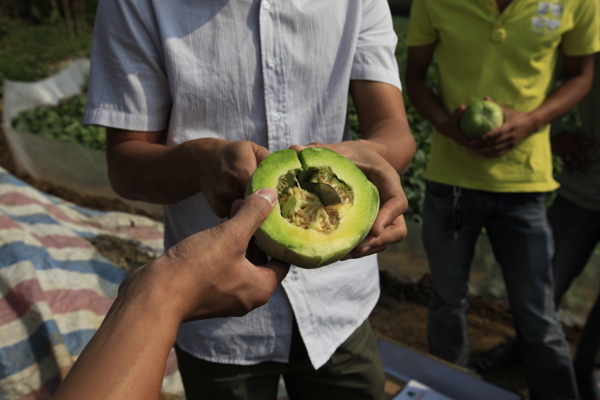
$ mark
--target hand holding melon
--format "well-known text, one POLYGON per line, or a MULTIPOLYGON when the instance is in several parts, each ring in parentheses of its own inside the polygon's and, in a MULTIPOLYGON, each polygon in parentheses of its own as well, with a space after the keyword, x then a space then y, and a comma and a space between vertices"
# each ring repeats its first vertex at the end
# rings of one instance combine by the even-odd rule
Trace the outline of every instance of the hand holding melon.
POLYGON ((486 133, 501 126, 504 120, 504 116, 502 108, 494 102, 486 100, 479 100, 469 104, 460 116, 459 123, 460 128, 467 138, 472 139, 479 139, 486 133))

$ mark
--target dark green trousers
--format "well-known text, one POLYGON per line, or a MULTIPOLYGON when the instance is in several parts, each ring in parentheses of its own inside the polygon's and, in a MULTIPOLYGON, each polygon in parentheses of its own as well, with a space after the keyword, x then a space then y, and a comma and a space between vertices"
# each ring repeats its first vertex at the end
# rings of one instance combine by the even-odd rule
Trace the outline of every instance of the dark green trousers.
POLYGON ((207 399, 212 400, 276 400, 279 378, 283 375, 290 400, 322 400, 342 399, 355 400, 378 400, 382 397, 385 380, 385 375, 375 336, 367 320, 340 346, 326 364, 317 370, 312 367, 306 349, 296 326, 293 330, 289 363, 266 362, 249 366, 244 366, 214 363, 198 359, 176 347, 179 365, 187 400, 207 399))

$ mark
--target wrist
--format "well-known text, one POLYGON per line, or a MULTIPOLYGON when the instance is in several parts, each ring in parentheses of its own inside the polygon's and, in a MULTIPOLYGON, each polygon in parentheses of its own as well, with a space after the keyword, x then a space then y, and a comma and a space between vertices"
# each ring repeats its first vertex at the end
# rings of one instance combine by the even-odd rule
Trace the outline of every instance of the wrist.
POLYGON ((431 119, 430 122, 436 131, 441 134, 445 136, 448 136, 446 132, 446 128, 451 122, 451 118, 453 118, 449 115, 441 115, 439 116, 431 119))
POLYGON ((226 141, 222 139, 212 138, 199 138, 201 139, 190 140, 180 144, 182 151, 181 160, 182 164, 187 166, 186 169, 190 173, 190 177, 196 193, 201 192, 202 190, 202 182, 204 177, 211 173, 211 166, 210 161, 217 151, 217 148, 223 145, 226 141))
POLYGON ((121 285, 115 304, 123 304, 137 312, 141 316, 153 318, 169 326, 178 326, 185 317, 185 312, 180 294, 181 290, 176 267, 171 269, 163 255, 146 265, 131 273, 121 285))
POLYGON ((541 117, 537 111, 537 110, 527 113, 526 114, 530 120, 530 124, 531 128, 529 133, 533 133, 538 131, 542 129, 549 121, 546 121, 542 116, 541 117))
POLYGON ((368 149, 382 156, 385 156, 386 146, 372 139, 360 139, 355 141, 359 146, 363 146, 368 149))

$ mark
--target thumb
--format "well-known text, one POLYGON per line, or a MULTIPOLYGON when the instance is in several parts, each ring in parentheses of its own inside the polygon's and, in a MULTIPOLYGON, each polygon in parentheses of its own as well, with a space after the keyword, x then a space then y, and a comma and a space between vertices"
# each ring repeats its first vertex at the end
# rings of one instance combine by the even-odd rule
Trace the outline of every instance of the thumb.
POLYGON ((466 109, 466 105, 462 104, 453 112, 452 119, 455 124, 458 124, 459 119, 466 109))
POLYGON ((239 207, 239 209, 231 219, 226 222, 235 231, 247 234, 248 240, 269 215, 277 201, 277 194, 272 188, 261 188, 246 198, 239 207))
POLYGON ((295 150, 298 153, 305 148, 309 146, 297 145, 293 145, 288 148, 295 150))

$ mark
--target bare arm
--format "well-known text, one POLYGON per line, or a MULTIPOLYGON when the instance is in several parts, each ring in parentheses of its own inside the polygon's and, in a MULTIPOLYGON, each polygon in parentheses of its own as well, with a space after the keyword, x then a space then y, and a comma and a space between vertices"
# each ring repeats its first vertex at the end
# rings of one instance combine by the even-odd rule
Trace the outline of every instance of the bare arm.
POLYGON ((117 399, 135 400, 158 399, 168 354, 175 341, 180 322, 205 318, 244 315, 253 309, 266 303, 277 285, 285 277, 289 266, 276 261, 260 266, 253 265, 245 257, 245 251, 253 233, 269 214, 277 200, 277 194, 271 189, 261 189, 246 199, 235 216, 215 228, 192 235, 149 264, 131 273, 120 287, 118 296, 102 324, 82 353, 55 395, 55 400, 78 399, 117 399))
POLYGON ((576 57, 565 56, 564 60, 565 82, 545 100, 541 106, 532 112, 530 114, 535 123, 533 128, 537 131, 549 123, 559 118, 575 107, 583 98, 587 94, 591 87, 594 74, 594 55, 587 55, 576 57))
POLYGON ((416 149, 416 145, 406 117, 404 103, 401 92, 395 87, 384 83, 369 81, 351 81, 350 91, 356 110, 364 140, 358 142, 367 146, 381 156, 400 174, 404 174, 409 167, 416 149))
POLYGON ((439 133, 448 137, 456 141, 466 147, 470 147, 469 141, 459 128, 458 124, 458 120, 465 107, 463 104, 451 114, 447 111, 438 97, 432 89, 427 80, 427 70, 432 61, 436 45, 436 43, 432 43, 424 46, 410 46, 408 49, 407 60, 406 83, 407 92, 412 103, 416 109, 426 120, 430 122, 439 133))
POLYGON ((107 132, 107 157, 109 178, 112 186, 116 192, 125 198, 153 203, 168 204, 180 201, 199 192, 203 192, 217 215, 221 217, 227 216, 233 202, 237 199, 243 198, 246 184, 259 163, 269 154, 268 150, 249 141, 229 141, 211 138, 196 139, 173 146, 166 146, 161 143, 164 132, 136 132, 109 128, 107 132))

